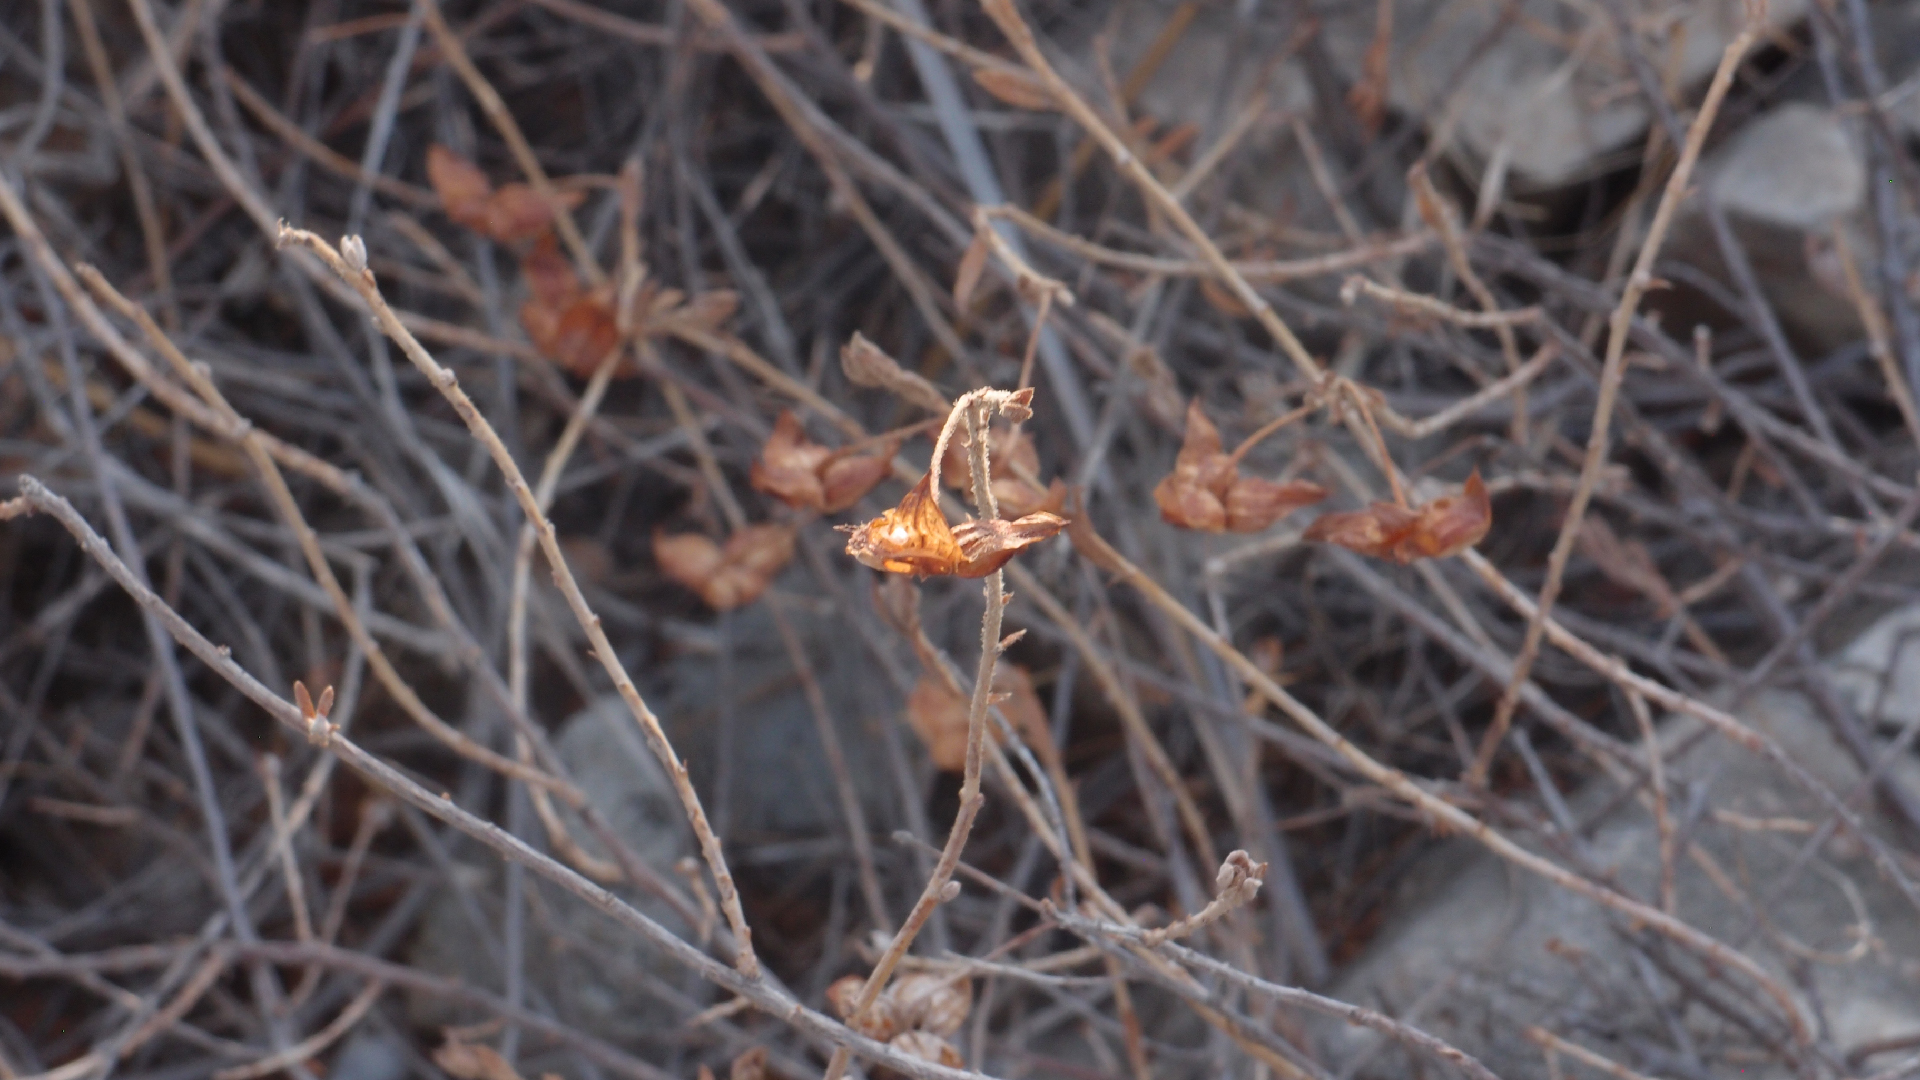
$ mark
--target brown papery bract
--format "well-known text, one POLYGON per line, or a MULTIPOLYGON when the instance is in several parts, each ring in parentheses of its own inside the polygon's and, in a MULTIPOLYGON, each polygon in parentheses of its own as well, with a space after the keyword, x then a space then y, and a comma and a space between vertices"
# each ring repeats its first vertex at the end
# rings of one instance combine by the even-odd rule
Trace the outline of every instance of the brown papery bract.
MULTIPOLYGON (((451 220, 501 243, 519 243, 536 239, 546 233, 554 218, 554 207, 527 183, 513 182, 495 189, 482 170, 443 144, 429 146, 427 161, 428 180, 451 220)), ((556 201, 569 211, 583 201, 585 192, 573 191, 556 195, 556 201)))
POLYGON ((1489 494, 1476 468, 1461 490, 1414 509, 1377 501, 1364 510, 1323 515, 1304 532, 1305 539, 1331 543, 1365 555, 1407 565, 1421 558, 1439 558, 1454 555, 1476 544, 1490 529, 1492 519, 1489 494))
POLYGON ((885 441, 878 449, 862 452, 846 449, 836 451, 808 440, 797 417, 790 411, 782 411, 758 461, 750 467, 751 486, 797 508, 832 514, 850 507, 890 474, 892 456, 898 448, 898 440, 885 441))
POLYGON ((1068 522, 1049 512, 1037 512, 1016 520, 968 521, 957 527, 949 526, 930 490, 930 475, 924 475, 896 506, 863 525, 839 527, 849 534, 846 551, 863 564, 888 572, 928 576, 983 577, 1004 565, 1016 552, 1053 536, 1068 522))
POLYGON ((891 997, 884 991, 863 1015, 856 1019, 853 1015, 856 1004, 867 980, 861 975, 848 975, 834 981, 826 990, 826 999, 835 1012, 857 1032, 870 1038, 883 1041, 891 1039, 901 1029, 893 1013, 891 997))
POLYGON ((1302 506, 1314 504, 1325 498, 1326 490, 1306 480, 1283 483, 1239 475, 1236 459, 1222 451, 1221 437, 1197 398, 1189 404, 1185 437, 1173 470, 1156 485, 1154 497, 1164 520, 1179 527, 1210 532, 1257 532, 1302 506))
MULTIPOLYGON (((620 343, 611 285, 585 291, 573 269, 560 252, 551 234, 544 232, 521 260, 521 270, 530 294, 520 309, 520 319, 530 342, 539 353, 579 377, 589 376, 620 343)), ((636 374, 629 365, 623 374, 636 374)))
POLYGON ((484 231, 487 214, 487 203, 492 193, 492 185, 482 170, 446 146, 434 144, 428 148, 426 164, 429 182, 449 218, 456 223, 477 231, 484 231))
POLYGON ((762 594, 792 558, 796 530, 786 525, 763 524, 739 529, 723 546, 702 534, 655 534, 654 547, 656 561, 666 576, 698 594, 711 607, 721 612, 749 604, 762 594))
MULTIPOLYGON (((907 1031, 896 1036, 888 1042, 893 1048, 935 1064, 957 1069, 964 1065, 964 1061, 956 1048, 943 1037, 926 1031, 907 1031)), ((894 1076, 891 1070, 885 1070, 894 1076)))
POLYGON ((769 1054, 765 1046, 751 1048, 737 1056, 730 1065, 729 1080, 765 1080, 767 1073, 766 1067, 769 1054))

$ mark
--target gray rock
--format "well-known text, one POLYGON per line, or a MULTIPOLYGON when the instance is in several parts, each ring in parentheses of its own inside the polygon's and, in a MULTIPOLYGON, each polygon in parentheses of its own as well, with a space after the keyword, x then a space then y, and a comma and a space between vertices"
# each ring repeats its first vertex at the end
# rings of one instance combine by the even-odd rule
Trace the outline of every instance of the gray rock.
POLYGON ((408 1071, 406 1051, 391 1034, 364 1025, 349 1036, 331 1064, 327 1074, 347 1080, 403 1080, 408 1071))
MULTIPOLYGON (((1340 999, 1383 1007, 1474 1054, 1506 1080, 1550 1076, 1544 1056, 1522 1034, 1535 1023, 1649 1075, 1672 1075, 1634 1047, 1673 1047, 1673 1033, 1652 1005, 1648 979, 1660 984, 1662 997, 1683 998, 1672 982, 1639 963, 1620 923, 1596 905, 1506 865, 1463 839, 1432 855, 1401 883, 1385 924, 1391 928, 1342 974, 1331 992, 1340 999)), ((1758 758, 1678 717, 1663 724, 1662 741, 1679 750, 1667 770, 1707 808, 1689 835, 1726 881, 1754 896, 1780 887, 1757 928, 1745 906, 1693 858, 1676 863, 1677 914, 1690 924, 1742 950, 1792 990, 1810 1024, 1817 1008, 1833 1045, 1844 1053, 1876 1040, 1920 1031, 1920 919, 1895 888, 1878 877, 1857 842, 1841 838, 1827 844, 1796 877, 1786 875, 1808 828, 1826 819, 1819 805, 1758 758)), ((1586 857, 1620 887, 1641 898, 1658 897, 1659 843, 1652 813, 1633 801, 1609 810, 1619 787, 1599 780, 1569 799, 1575 820, 1603 814, 1582 841, 1586 857)), ((1799 695, 1768 693, 1741 711, 1741 719, 1778 740, 1790 755, 1843 797, 1856 792, 1861 776, 1799 695)), ((1371 1054, 1367 1075, 1390 1074, 1405 1063, 1399 1052, 1359 1029, 1326 1023, 1321 1028, 1331 1063, 1349 1063, 1371 1054)), ((1751 1038, 1695 1002, 1678 1014, 1697 1045, 1759 1049, 1751 1038)), ((1920 624, 1920 611, 1908 611, 1869 632, 1842 662, 1841 672, 1868 670, 1888 657, 1883 643, 1920 624)), ((1893 766, 1909 785, 1920 784, 1920 762, 1909 756, 1893 766)), ((1916 677, 1910 664, 1895 672, 1902 686, 1916 677)), ((1749 1064, 1745 1076, 1775 1075, 1749 1064)))
MULTIPOLYGON (((654 977, 678 981, 679 971, 633 935, 570 895, 529 874, 525 966, 531 998, 583 1030, 614 1041, 632 1041, 659 1030, 669 1019, 643 987, 654 977)), ((577 783, 617 835, 644 861, 671 880, 675 863, 695 849, 665 772, 646 748, 630 715, 619 698, 610 695, 565 721, 555 746, 577 783)), ((426 971, 497 991, 504 983, 498 948, 503 921, 504 869, 489 853, 476 853, 477 863, 457 867, 465 899, 453 888, 441 888, 429 905, 411 949, 410 962, 426 971)), ((408 998, 409 1020, 428 1027, 471 1022, 475 1017, 440 998, 422 994, 408 998)), ((690 930, 664 901, 628 890, 626 899, 643 913, 683 936, 690 930)), ((570 812, 562 811, 582 847, 599 857, 605 852, 570 812)))
POLYGON ((1833 682, 1850 697, 1855 709, 1877 727, 1900 728, 1920 721, 1920 608, 1908 608, 1889 613, 1846 647, 1833 659, 1833 682))
MULTIPOLYGON (((1504 5, 1473 0, 1416 0, 1395 3, 1389 101, 1395 111, 1422 118, 1432 133, 1449 133, 1474 158, 1483 162, 1505 153, 1517 178, 1537 187, 1557 187, 1616 164, 1610 156, 1627 149, 1635 154, 1651 118, 1617 44, 1611 21, 1601 6, 1528 0, 1490 46, 1481 45, 1502 15, 1504 5), (1457 96, 1447 94, 1451 80, 1464 69, 1457 96)), ((1710 75, 1742 22, 1741 0, 1699 0, 1668 6, 1680 22, 1671 35, 1681 44, 1677 68, 1682 86, 1694 86, 1710 75)), ((1375 4, 1335 4, 1327 13, 1327 46, 1347 79, 1358 80, 1373 33, 1375 4)), ((1770 26, 1785 26, 1806 14, 1806 0, 1772 0, 1767 9, 1770 26)))
MULTIPOLYGON (((728 837, 809 838, 845 835, 844 819, 836 801, 833 776, 817 727, 791 659, 763 602, 730 612, 715 628, 709 647, 680 651, 656 673, 652 701, 701 791, 710 817, 725 824, 728 837), (729 774, 724 803, 716 790, 723 757, 729 774), (731 644, 721 648, 723 633, 731 644)), ((893 688, 873 670, 864 646, 828 611, 812 611, 789 599, 782 611, 801 641, 809 644, 809 660, 827 698, 839 711, 833 718, 856 791, 868 807, 870 821, 897 812, 897 792, 890 779, 878 724, 896 721, 899 707, 893 688)))
MULTIPOLYGON (((1700 163, 1694 195, 1681 208, 1666 246, 1667 253, 1698 265, 1722 281, 1732 281, 1706 213, 1707 199, 1720 207, 1781 324, 1806 352, 1824 352, 1860 338, 1864 332, 1845 286, 1845 275, 1831 239, 1836 228, 1845 229, 1859 272, 1871 279, 1876 247, 1867 219, 1867 171, 1859 125, 1815 105, 1790 101, 1754 119, 1700 163)), ((1709 306, 1698 311, 1682 310, 1682 318, 1719 318, 1719 308, 1709 306)))
POLYGON ((1829 229, 1835 221, 1852 215, 1864 205, 1867 169, 1856 136, 1829 110, 1794 102, 1774 110, 1747 125, 1707 165, 1711 196, 1730 214, 1773 228, 1813 231, 1829 229))

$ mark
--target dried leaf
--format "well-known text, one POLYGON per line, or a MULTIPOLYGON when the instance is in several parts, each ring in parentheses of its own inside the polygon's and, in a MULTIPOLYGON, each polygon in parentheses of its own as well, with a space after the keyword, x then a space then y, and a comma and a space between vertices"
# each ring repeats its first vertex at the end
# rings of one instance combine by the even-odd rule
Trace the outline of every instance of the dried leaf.
POLYGON ((699 595, 714 610, 727 611, 752 602, 762 594, 793 556, 795 530, 785 525, 763 524, 740 529, 722 546, 702 534, 655 534, 654 556, 663 574, 699 595))
POLYGON ((1415 532, 1416 557, 1442 558, 1456 554, 1478 543, 1488 532, 1492 522, 1490 496, 1476 468, 1470 475, 1461 492, 1441 497, 1426 505, 1421 512, 1421 521, 1415 532))
POLYGON ((842 371, 854 385, 886 389, 907 401, 935 413, 946 415, 949 406, 945 396, 924 377, 904 369, 890 356, 857 331, 841 351, 842 371))
POLYGON ((738 292, 727 289, 716 289, 702 292, 694 296, 683 308, 679 317, 692 326, 711 332, 719 329, 737 312, 740 302, 738 292))
MULTIPOLYGON (((1020 478, 1021 471, 1030 476, 1038 473, 1039 461, 1032 437, 1023 431, 1015 441, 1010 427, 990 428, 988 439, 990 484, 1003 517, 1020 517, 1039 511, 1058 512, 1064 502, 1066 488, 1057 478, 1049 488, 1042 489, 1020 478)), ((949 441, 942 459, 942 478, 945 486, 962 492, 969 504, 974 503, 968 450, 963 437, 949 441)))
POLYGON ((1016 477, 992 481, 992 489, 1003 516, 1019 518, 1042 512, 1058 514, 1064 506, 1068 492, 1065 482, 1056 477, 1044 491, 1016 477))
MULTIPOLYGON (((427 152, 428 179, 450 220, 502 243, 519 243, 545 236, 554 217, 554 208, 529 184, 514 182, 495 189, 481 169, 444 145, 432 144, 427 152)), ((584 200, 585 191, 556 193, 556 203, 569 210, 584 200)))
POLYGON ((883 992, 866 1014, 857 1021, 852 1017, 852 1012, 866 981, 861 975, 849 975, 836 980, 826 991, 827 1000, 836 1013, 856 1031, 870 1038, 882 1041, 890 1040, 900 1029, 892 1013, 890 998, 883 992))
POLYGON ((521 275, 532 297, 544 305, 553 308, 562 308, 580 295, 582 291, 579 279, 571 264, 559 249, 551 234, 542 237, 520 260, 521 275))
POLYGON ((892 998, 894 1014, 903 1027, 916 1029, 938 1035, 951 1035, 958 1031, 969 1013, 973 997, 971 980, 965 976, 949 976, 928 972, 914 972, 897 977, 885 993, 892 998))
POLYGON ((1016 520, 968 521, 956 528, 948 525, 930 489, 930 475, 926 475, 890 510, 863 525, 840 527, 849 534, 846 551, 863 564, 888 572, 933 576, 982 577, 1005 564, 1014 554, 1059 532, 1068 522, 1053 514, 1041 512, 1016 520))
POLYGON ((610 288, 602 287, 558 308, 531 299, 521 307, 521 320, 529 340, 539 353, 575 375, 584 377, 592 374, 620 344, 620 337, 611 302, 610 288))
POLYGON ((1021 550, 1050 538, 1067 525, 1067 520, 1048 512, 1037 512, 1018 519, 970 520, 953 529, 953 537, 958 541, 963 557, 962 564, 953 571, 953 575, 962 578, 980 578, 1000 568, 1021 550))
POLYGON ((1025 72, 1004 68, 980 68, 974 70, 973 77, 978 85, 997 100, 1014 107, 1038 111, 1053 110, 1056 106, 1053 95, 1038 77, 1025 72))
POLYGON ((1492 526, 1490 496, 1476 469, 1460 492, 1438 498, 1416 510, 1378 501, 1364 510, 1323 515, 1305 531, 1305 539, 1331 543, 1365 555, 1405 564, 1424 558, 1440 558, 1457 554, 1481 540, 1492 526))
POLYGON ((610 285, 583 292, 579 279, 549 233, 543 235, 521 260, 521 270, 530 294, 520 309, 520 318, 529 341, 540 354, 580 377, 590 376, 621 342, 610 285))
POLYGON ((1260 531, 1299 508, 1323 501, 1328 492, 1319 485, 1304 480, 1278 483, 1260 478, 1243 476, 1235 479, 1228 489, 1225 505, 1227 531, 1247 533, 1260 531))
POLYGON ((487 205, 492 192, 491 184, 479 168, 446 146, 437 143, 429 146, 426 163, 429 182, 449 218, 458 224, 484 233, 487 222, 487 205))
POLYGON ((829 449, 807 440, 799 420, 792 411, 781 412, 767 441, 763 446, 761 458, 750 467, 749 478, 752 487, 797 508, 820 510, 825 504, 824 486, 819 471, 832 453, 829 449))
POLYGON ((694 533, 679 534, 656 534, 654 541, 655 560, 665 575, 697 592, 718 572, 724 560, 720 545, 705 535, 694 533))
POLYGON ((738 1055, 730 1065, 729 1080, 765 1080, 768 1051, 765 1047, 754 1047, 738 1055))
MULTIPOLYGON (((917 682, 907 701, 907 721, 928 749, 929 759, 938 770, 961 773, 964 766, 970 703, 966 697, 956 694, 945 680, 929 673, 917 682)), ((1004 715, 1025 742, 1046 754, 1054 749, 1046 715, 1033 688, 1030 675, 1019 665, 1004 662, 997 666, 992 688, 996 697, 1004 695, 1005 700, 996 702, 1004 715)), ((998 725, 989 722, 989 734, 998 737, 998 725)))
POLYGON ((1327 494, 1319 485, 1304 481, 1281 483, 1239 475, 1234 459, 1222 452, 1221 436, 1196 397, 1188 406, 1186 433, 1173 470, 1157 484, 1153 495, 1165 521, 1180 527, 1209 532, 1258 532, 1298 508, 1321 501, 1327 494))
MULTIPOLYGON (((536 239, 547 234, 555 215, 554 209, 530 184, 514 182, 502 186, 494 191, 486 203, 481 231, 497 242, 512 244, 536 239)), ((585 191, 556 193, 556 200, 569 211, 585 199, 585 191)))
POLYGON ((964 770, 968 724, 968 701, 957 694, 941 679, 933 675, 923 675, 910 693, 906 703, 906 715, 910 725, 926 747, 930 761, 937 770, 956 773, 964 770))
POLYGON ((888 1043, 893 1048, 907 1054, 935 1064, 957 1069, 963 1066, 964 1062, 956 1048, 941 1036, 922 1031, 907 1031, 894 1036, 888 1043))
POLYGON ((851 506, 890 474, 892 457, 898 448, 898 440, 889 440, 865 452, 848 449, 835 451, 807 439, 797 417, 790 411, 782 411, 760 457, 750 468, 751 486, 797 508, 834 514, 851 506))
POLYGON ((837 513, 851 507, 892 473, 892 457, 898 449, 898 443, 889 441, 876 452, 864 453, 839 452, 829 458, 819 471, 824 499, 821 509, 827 513, 837 513))
POLYGON ((445 1042, 433 1052, 432 1059, 438 1067, 457 1080, 523 1080, 505 1058, 492 1048, 481 1044, 472 1044, 461 1041, 448 1029, 445 1042))
POLYGON ((1364 510, 1326 514, 1314 521, 1304 533, 1305 539, 1330 543, 1359 553, 1400 562, 1409 562, 1401 554, 1419 519, 1418 513, 1390 503, 1376 502, 1364 510))

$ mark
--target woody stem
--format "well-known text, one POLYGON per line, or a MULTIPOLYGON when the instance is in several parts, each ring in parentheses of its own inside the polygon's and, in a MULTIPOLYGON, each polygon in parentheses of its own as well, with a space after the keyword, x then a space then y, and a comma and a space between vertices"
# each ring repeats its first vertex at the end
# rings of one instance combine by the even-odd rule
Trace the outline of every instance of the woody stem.
MULTIPOLYGON (((935 907, 942 902, 984 798, 980 791, 987 711, 999 652, 1005 597, 1002 571, 994 570, 984 580, 985 606, 982 622, 982 649, 968 713, 968 738, 958 812, 935 867, 915 905, 870 974, 848 1018, 857 1022, 873 1005, 935 907)), ((960 398, 935 449, 932 473, 936 484, 940 458, 958 417, 967 427, 969 465, 976 502, 987 520, 999 517, 989 478, 990 463, 986 439, 988 419, 996 406, 987 392, 976 391, 960 398)), ((843 1047, 834 1052, 824 1080, 840 1080, 849 1056, 843 1047)))
POLYGON ((1237 467, 1246 454, 1263 440, 1282 428, 1315 410, 1318 406, 1312 403, 1308 403, 1286 413, 1267 423, 1245 438, 1228 456, 1228 461, 1232 466, 1237 467))

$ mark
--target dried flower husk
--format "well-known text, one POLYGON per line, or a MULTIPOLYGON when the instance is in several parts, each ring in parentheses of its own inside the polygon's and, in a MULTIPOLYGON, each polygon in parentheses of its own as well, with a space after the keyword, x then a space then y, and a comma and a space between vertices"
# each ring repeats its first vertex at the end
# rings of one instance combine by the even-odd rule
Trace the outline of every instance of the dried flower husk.
POLYGON ((763 524, 739 529, 723 546, 702 534, 692 533, 672 535, 655 533, 654 554, 662 573, 700 595, 709 606, 720 611, 730 610, 755 601, 792 558, 795 532, 789 525, 763 524))
POLYGON ((1165 521, 1183 528, 1212 532, 1258 532, 1299 508, 1325 499, 1326 489, 1307 481, 1276 482, 1239 474, 1235 460, 1223 452, 1220 434, 1196 398, 1188 406, 1186 432, 1173 470, 1156 485, 1153 495, 1165 521))
POLYGON ((908 1031, 898 1034, 888 1041, 890 1046, 902 1052, 929 1062, 951 1068, 961 1068, 964 1062, 957 1048, 941 1036, 926 1031, 908 1031))
POLYGON ((923 476, 895 507, 863 525, 840 527, 850 534, 845 550, 859 562, 882 571, 929 576, 982 577, 1004 565, 1015 553, 1056 534, 1068 522, 1052 513, 1039 512, 1014 520, 969 521, 957 527, 949 526, 930 490, 930 474, 923 476))
POLYGON ((1369 556, 1407 565, 1421 558, 1439 558, 1455 555, 1483 539, 1492 523, 1490 496, 1476 468, 1459 492, 1437 498, 1416 510, 1378 501, 1363 510, 1323 515, 1305 531, 1305 539, 1330 543, 1369 556))
POLYGON ((759 458, 749 469, 752 487, 797 508, 833 514, 850 507, 891 473, 891 458, 898 447, 898 440, 887 440, 876 450, 862 452, 846 449, 836 451, 808 440, 798 418, 790 410, 781 412, 759 458))
POLYGON ((917 406, 938 414, 944 414, 950 409, 945 396, 928 380, 916 373, 908 371, 889 355, 857 331, 841 350, 842 369, 849 381, 859 386, 882 388, 917 406))
MULTIPOLYGON (((545 232, 521 260, 522 278, 528 284, 529 296, 520 309, 521 323, 536 351, 573 374, 584 377, 593 373, 621 343, 614 311, 612 286, 583 290, 575 272, 558 250, 550 234, 545 232)), ((629 364, 623 373, 635 374, 629 364)))
MULTIPOLYGON (((536 239, 548 232, 555 215, 555 207, 527 183, 513 182, 494 188, 481 169, 443 144, 430 145, 426 162, 429 181, 450 220, 502 243, 518 243, 536 239)), ((584 200, 584 191, 556 192, 554 202, 570 210, 584 200)))
POLYGON ((826 992, 827 1000, 838 1016, 856 1032, 879 1041, 888 1041, 901 1030, 893 1014, 891 1000, 884 991, 864 1015, 856 1020, 851 1013, 867 980, 861 975, 848 975, 837 980, 829 986, 826 992))
POLYGON ((444 145, 434 144, 429 146, 426 163, 429 184, 441 201, 444 212, 456 223, 477 231, 483 230, 486 219, 486 204, 492 192, 492 187, 484 172, 471 162, 444 145))
POLYGON ((903 1026, 942 1035, 952 1035, 962 1026, 971 1008, 973 993, 970 979, 965 976, 950 976, 929 972, 913 972, 896 978, 886 993, 893 999, 894 1014, 903 1026))

